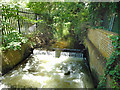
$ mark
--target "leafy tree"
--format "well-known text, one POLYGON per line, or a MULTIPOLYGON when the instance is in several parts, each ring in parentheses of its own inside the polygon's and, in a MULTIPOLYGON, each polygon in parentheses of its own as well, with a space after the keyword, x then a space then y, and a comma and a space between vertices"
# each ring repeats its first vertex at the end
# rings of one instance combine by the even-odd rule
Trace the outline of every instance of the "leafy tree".
POLYGON ((90 18, 92 19, 90 19, 93 25, 96 26, 103 26, 104 22, 104 17, 106 13, 109 13, 109 15, 108 17, 107 15, 108 19, 110 19, 112 14, 115 13, 119 12, 118 11, 118 4, 117 6, 118 3, 113 2, 115 3, 111 2, 103 2, 105 3, 101 2, 93 2, 89 3, 89 9, 88 7, 90 14, 90 18))
POLYGON ((70 33, 72 32, 71 30, 73 27, 73 32, 74 30, 77 34, 78 32, 80 33, 79 29, 81 28, 78 28, 80 24, 81 23, 82 23, 88 20, 88 17, 87 16, 89 12, 88 11, 86 7, 85 9, 85 3, 79 2, 63 2, 65 3, 61 2, 31 2, 29 3, 28 3, 27 7, 28 7, 34 11, 32 12, 39 14, 41 19, 43 19, 48 25, 52 27, 52 28, 51 32, 55 33, 59 38, 62 38, 65 26, 66 27, 68 28, 68 32, 70 33), (69 25, 68 25, 65 23, 69 23, 69 25))

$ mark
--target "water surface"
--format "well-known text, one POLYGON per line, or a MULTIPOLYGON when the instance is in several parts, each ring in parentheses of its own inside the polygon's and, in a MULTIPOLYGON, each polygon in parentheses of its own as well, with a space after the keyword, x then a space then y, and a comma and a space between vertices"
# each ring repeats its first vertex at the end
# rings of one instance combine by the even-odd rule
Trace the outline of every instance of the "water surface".
POLYGON ((36 49, 32 52, 34 53, 23 63, 10 72, 3 76, 2 79, 1 88, 6 87, 23 88, 93 88, 93 83, 88 69, 87 66, 84 61, 83 56, 81 53, 63 52, 61 52, 61 56, 58 58, 55 57, 55 51, 41 51, 40 49, 36 49))

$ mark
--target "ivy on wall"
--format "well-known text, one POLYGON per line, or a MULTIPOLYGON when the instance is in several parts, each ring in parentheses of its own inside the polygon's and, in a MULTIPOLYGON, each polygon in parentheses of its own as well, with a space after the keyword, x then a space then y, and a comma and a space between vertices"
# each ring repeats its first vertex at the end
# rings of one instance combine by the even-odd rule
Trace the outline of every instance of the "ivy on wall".
POLYGON ((112 45, 114 49, 114 50, 109 59, 107 60, 106 65, 104 71, 104 75, 102 79, 99 83, 98 88, 105 88, 106 87, 107 75, 108 75, 112 78, 112 82, 109 82, 111 86, 111 88, 118 88, 119 90, 120 86, 119 88, 120 84, 120 64, 119 66, 120 62, 120 36, 115 36, 109 35, 109 37, 112 41, 112 45))

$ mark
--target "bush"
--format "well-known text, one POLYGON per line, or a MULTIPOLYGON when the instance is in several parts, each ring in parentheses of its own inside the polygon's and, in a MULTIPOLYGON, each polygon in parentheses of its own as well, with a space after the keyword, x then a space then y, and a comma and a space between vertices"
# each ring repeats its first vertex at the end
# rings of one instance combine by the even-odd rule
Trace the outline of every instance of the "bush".
POLYGON ((14 30, 12 31, 11 32, 7 34, 2 36, 2 42, 1 49, 4 50, 10 49, 13 50, 21 50, 21 46, 22 44, 27 42, 28 40, 28 39, 22 36, 23 35, 18 32, 14 30))

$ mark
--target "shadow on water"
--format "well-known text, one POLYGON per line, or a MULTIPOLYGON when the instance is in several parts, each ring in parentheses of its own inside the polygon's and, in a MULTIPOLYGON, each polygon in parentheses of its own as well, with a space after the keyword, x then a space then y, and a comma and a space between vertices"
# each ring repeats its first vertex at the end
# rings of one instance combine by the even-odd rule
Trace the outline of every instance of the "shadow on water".
POLYGON ((14 88, 92 88, 94 87, 90 73, 88 68, 84 61, 83 57, 80 56, 82 56, 81 53, 72 53, 72 54, 68 52, 61 52, 61 56, 58 58, 55 57, 55 51, 41 51, 40 49, 36 49, 32 52, 34 53, 28 58, 28 60, 7 74, 2 77, 2 82, 1 86, 4 87, 4 86, 14 88), (71 54, 72 56, 69 55, 71 54), (77 56, 79 57, 76 57, 77 56))

